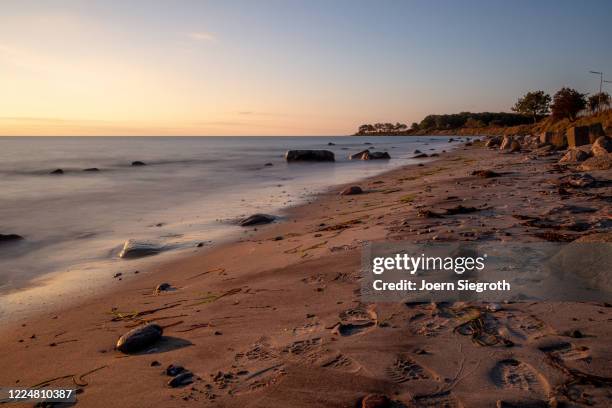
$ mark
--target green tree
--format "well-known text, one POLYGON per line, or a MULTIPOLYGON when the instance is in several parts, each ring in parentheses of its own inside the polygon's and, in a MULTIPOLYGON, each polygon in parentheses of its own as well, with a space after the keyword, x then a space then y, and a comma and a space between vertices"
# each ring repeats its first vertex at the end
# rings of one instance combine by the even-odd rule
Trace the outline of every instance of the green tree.
POLYGON ((610 95, 606 92, 602 92, 600 93, 594 94, 589 97, 587 102, 589 110, 593 113, 601 111, 605 108, 610 108, 610 95))
POLYGON ((548 114, 551 100, 551 96, 540 90, 526 93, 523 97, 519 98, 515 105, 512 108, 513 111, 533 118, 534 123, 536 123, 538 116, 543 116, 548 114))
POLYGON ((568 87, 563 87, 554 95, 551 107, 552 114, 554 118, 559 119, 567 118, 571 121, 574 121, 581 110, 585 109, 587 103, 586 99, 586 95, 568 87))

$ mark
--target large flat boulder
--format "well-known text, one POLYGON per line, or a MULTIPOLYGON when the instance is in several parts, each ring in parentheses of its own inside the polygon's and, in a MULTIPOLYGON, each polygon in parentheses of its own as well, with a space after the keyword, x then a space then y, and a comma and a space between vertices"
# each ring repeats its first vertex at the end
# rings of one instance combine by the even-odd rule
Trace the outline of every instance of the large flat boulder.
POLYGON ((333 152, 326 150, 290 150, 286 152, 285 157, 286 161, 290 162, 303 161, 312 161, 316 162, 331 161, 335 161, 335 156, 333 152))

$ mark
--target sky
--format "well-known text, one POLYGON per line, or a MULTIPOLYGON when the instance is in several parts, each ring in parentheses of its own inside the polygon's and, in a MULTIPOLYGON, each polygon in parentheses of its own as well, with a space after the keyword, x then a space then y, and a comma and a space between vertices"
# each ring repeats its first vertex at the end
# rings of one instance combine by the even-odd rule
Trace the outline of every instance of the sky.
POLYGON ((418 121, 429 113, 454 113, 464 111, 507 111, 524 92, 541 89, 551 93, 566 85, 590 94, 599 90, 599 79, 588 70, 604 71, 612 81, 612 1, 450 0, 397 1, 323 0, 113 1, 57 1, 0 0, 0 135, 340 135, 353 133, 361 123, 418 121))

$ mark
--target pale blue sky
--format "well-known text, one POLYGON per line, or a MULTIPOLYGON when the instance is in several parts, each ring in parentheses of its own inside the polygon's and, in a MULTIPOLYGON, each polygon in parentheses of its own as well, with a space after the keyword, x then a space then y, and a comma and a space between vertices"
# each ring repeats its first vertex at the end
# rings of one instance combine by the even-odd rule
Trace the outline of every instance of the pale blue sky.
POLYGON ((0 26, 0 125, 1 134, 347 134, 363 122, 420 121, 427 113, 450 113, 462 111, 507 111, 522 93, 539 88, 551 92, 568 85, 584 92, 596 92, 600 82, 588 70, 604 70, 612 81, 612 1, 264 1, 105 1, 1 1, 0 26))

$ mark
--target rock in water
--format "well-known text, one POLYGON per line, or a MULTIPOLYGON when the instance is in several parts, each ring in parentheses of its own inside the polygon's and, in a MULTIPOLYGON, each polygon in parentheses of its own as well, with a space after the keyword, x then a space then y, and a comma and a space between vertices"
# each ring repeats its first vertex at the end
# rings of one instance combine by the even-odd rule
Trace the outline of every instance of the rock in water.
POLYGON ((52 171, 48 174, 56 175, 60 175, 64 174, 64 173, 63 169, 59 168, 57 169, 52 171))
POLYGON ((362 399, 361 408, 391 408, 391 402, 387 396, 379 394, 369 394, 362 399))
POLYGON ((577 148, 571 148, 573 149, 568 149, 567 153, 559 160, 559 163, 572 163, 583 162, 589 158, 589 154, 582 150, 577 148))
POLYGON ((145 166, 146 164, 144 162, 140 161, 134 161, 130 164, 133 166, 145 166))
POLYGON ((362 157, 365 155, 369 154, 369 150, 364 150, 352 155, 349 155, 349 160, 362 160, 362 157))
POLYGON ((416 155, 411 158, 417 159, 420 158, 427 158, 428 156, 428 155, 424 153, 420 153, 416 155))
POLYGON ((116 345, 116 349, 127 354, 140 351, 154 344, 161 339, 163 332, 162 327, 153 323, 151 323, 144 326, 138 327, 131 330, 126 333, 119 338, 116 345))
POLYGON ((152 255, 154 255, 162 251, 162 247, 157 244, 149 242, 138 241, 130 239, 125 242, 123 247, 119 255, 120 258, 134 258, 152 255))
POLYGON ((391 158, 388 152, 372 152, 368 150, 365 150, 349 156, 350 161, 351 160, 366 160, 387 159, 391 159, 391 158))
POLYGON ((273 216, 266 214, 254 214, 250 216, 241 220, 239 225, 245 227, 254 225, 267 224, 272 222, 277 218, 273 216))
POLYGON ((189 371, 184 371, 168 381, 168 386, 174 388, 189 384, 193 382, 193 374, 189 371))
POLYGON ((5 243, 17 241, 24 239, 23 237, 17 234, 0 234, 0 244, 3 243, 5 243))
POLYGON ((286 162, 303 161, 335 161, 335 157, 333 152, 326 150, 288 150, 285 155, 286 162))
POLYGON ((346 188, 339 194, 342 195, 351 195, 362 194, 363 192, 363 190, 358 186, 351 186, 346 188))
POLYGON ((596 157, 601 156, 606 156, 607 154, 612 152, 612 139, 604 136, 600 136, 600 137, 596 139, 591 148, 592 155, 596 157))

